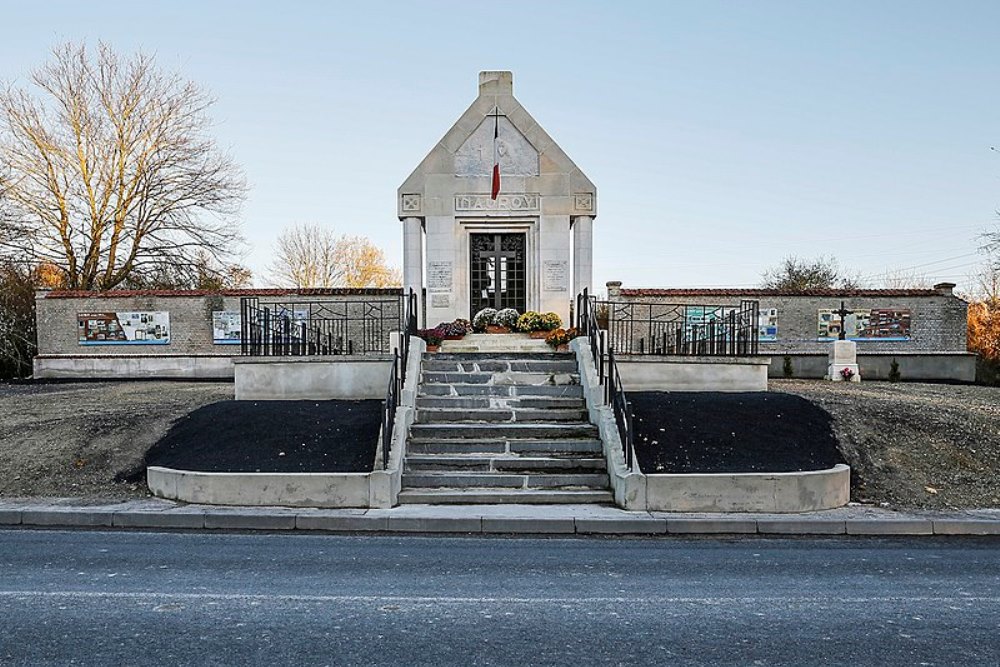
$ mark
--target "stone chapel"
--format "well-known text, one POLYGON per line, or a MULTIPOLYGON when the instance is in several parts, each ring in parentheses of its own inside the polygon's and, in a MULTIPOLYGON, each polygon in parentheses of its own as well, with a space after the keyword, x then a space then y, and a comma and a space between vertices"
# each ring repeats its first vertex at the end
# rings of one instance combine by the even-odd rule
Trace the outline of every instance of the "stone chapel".
POLYGON ((575 295, 592 286, 593 221, 597 210, 596 187, 514 97, 511 71, 484 71, 479 74, 479 95, 398 189, 398 215, 403 224, 404 288, 426 296, 421 327, 472 316, 484 307, 557 312, 567 322, 575 295), (492 192, 494 163, 499 163, 500 192, 492 192))

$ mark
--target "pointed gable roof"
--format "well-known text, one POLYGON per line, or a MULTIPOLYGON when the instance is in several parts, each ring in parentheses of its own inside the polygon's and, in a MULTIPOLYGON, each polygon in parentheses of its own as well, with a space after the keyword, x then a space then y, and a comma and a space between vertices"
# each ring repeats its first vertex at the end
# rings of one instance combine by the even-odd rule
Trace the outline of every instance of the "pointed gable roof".
POLYGON ((493 163, 492 144, 494 123, 498 123, 502 147, 501 167, 502 181, 501 193, 532 193, 540 196, 542 213, 596 216, 596 187, 513 96, 511 71, 484 71, 479 74, 479 95, 398 189, 398 217, 429 215, 450 215, 454 213, 454 197, 460 194, 488 193, 490 169, 493 163))

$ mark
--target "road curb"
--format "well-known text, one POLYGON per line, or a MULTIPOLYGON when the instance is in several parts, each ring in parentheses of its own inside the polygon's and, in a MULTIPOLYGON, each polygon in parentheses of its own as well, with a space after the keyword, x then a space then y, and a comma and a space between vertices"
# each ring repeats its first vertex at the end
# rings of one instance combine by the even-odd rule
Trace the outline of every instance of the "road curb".
POLYGON ((774 516, 719 515, 705 516, 664 515, 582 506, 575 514, 573 509, 487 507, 477 506, 440 508, 435 506, 398 508, 387 510, 308 510, 257 508, 171 506, 167 507, 107 508, 59 505, 13 507, 8 503, 0 507, 0 526, 63 528, 89 528, 321 532, 328 533, 453 534, 675 536, 719 535, 777 537, 800 536, 1000 536, 1000 513, 990 517, 923 516, 889 513, 879 516, 774 516))

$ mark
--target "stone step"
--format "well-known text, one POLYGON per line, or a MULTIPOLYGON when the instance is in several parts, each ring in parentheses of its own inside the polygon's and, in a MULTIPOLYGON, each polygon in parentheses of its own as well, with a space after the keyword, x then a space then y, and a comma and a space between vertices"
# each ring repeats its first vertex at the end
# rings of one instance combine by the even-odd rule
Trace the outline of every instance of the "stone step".
POLYGON ((542 504, 613 503, 613 494, 606 490, 569 490, 563 489, 525 490, 489 488, 439 489, 428 488, 404 489, 399 493, 399 504, 542 504))
POLYGON ((425 372, 449 372, 453 373, 486 372, 492 373, 503 372, 533 372, 556 373, 578 373, 578 366, 575 359, 542 360, 498 359, 489 357, 479 360, 444 360, 431 358, 423 360, 422 367, 425 372))
POLYGON ((502 424, 511 423, 577 423, 587 420, 588 411, 580 409, 505 409, 501 408, 491 409, 474 409, 422 408, 417 411, 416 423, 432 424, 449 422, 502 424))
POLYGON ((416 408, 485 409, 495 409, 499 408, 522 409, 526 408, 541 409, 571 409, 582 410, 586 409, 586 403, 582 397, 507 397, 475 396, 471 397, 459 396, 421 396, 416 399, 416 408))
POLYGON ((410 472, 402 474, 402 484, 403 488, 489 488, 499 487, 532 489, 561 488, 606 489, 609 483, 608 475, 599 473, 579 474, 552 473, 548 474, 523 474, 507 473, 439 471, 435 472, 410 472))
POLYGON ((459 340, 442 341, 441 351, 445 353, 512 353, 531 352, 546 353, 553 349, 541 339, 532 339, 526 334, 503 335, 495 334, 470 334, 459 340))
POLYGON ((527 396, 540 397, 582 397, 584 388, 580 385, 510 385, 462 384, 422 384, 418 387, 418 396, 482 396, 523 397, 527 396))
POLYGON ((571 355, 566 353, 544 352, 506 353, 499 352, 491 353, 451 353, 442 351, 435 353, 423 353, 422 360, 439 361, 473 362, 484 361, 557 361, 561 362, 576 359, 571 355))
POLYGON ((579 438, 594 439, 599 437, 597 426, 587 423, 543 424, 521 423, 487 424, 422 424, 412 424, 410 431, 410 438, 437 439, 469 439, 473 440, 492 439, 543 439, 547 438, 564 439, 575 439, 579 438))
POLYGON ((492 438, 470 439, 433 439, 411 438, 407 445, 407 457, 411 454, 428 454, 432 455, 453 454, 508 454, 553 456, 586 454, 603 455, 603 446, 600 440, 594 439, 500 439, 492 438))
POLYGON ((421 384, 461 384, 484 385, 488 384, 499 385, 552 385, 559 386, 580 384, 580 376, 576 373, 520 372, 516 371, 506 372, 457 372, 424 371, 421 376, 421 384))
POLYGON ((556 471, 564 473, 571 472, 581 473, 606 470, 606 461, 602 458, 573 455, 555 456, 522 456, 505 454, 496 456, 478 454, 418 454, 408 453, 405 462, 405 472, 466 471, 493 472, 527 472, 556 471))

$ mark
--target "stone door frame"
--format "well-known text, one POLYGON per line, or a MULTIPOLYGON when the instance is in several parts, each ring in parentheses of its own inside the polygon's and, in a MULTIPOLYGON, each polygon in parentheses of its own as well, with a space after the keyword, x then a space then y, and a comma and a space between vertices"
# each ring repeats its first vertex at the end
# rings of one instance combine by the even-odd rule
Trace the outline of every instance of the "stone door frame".
POLYGON ((458 291, 457 297, 462 305, 463 312, 468 312, 471 307, 471 274, 468 269, 471 265, 470 247, 472 234, 525 234, 525 310, 539 310, 541 302, 541 264, 540 257, 539 220, 536 216, 513 219, 481 218, 456 218, 460 238, 455 259, 458 266, 464 267, 464 279, 461 284, 453 285, 458 291))

